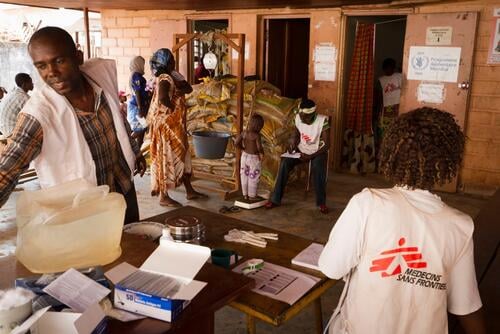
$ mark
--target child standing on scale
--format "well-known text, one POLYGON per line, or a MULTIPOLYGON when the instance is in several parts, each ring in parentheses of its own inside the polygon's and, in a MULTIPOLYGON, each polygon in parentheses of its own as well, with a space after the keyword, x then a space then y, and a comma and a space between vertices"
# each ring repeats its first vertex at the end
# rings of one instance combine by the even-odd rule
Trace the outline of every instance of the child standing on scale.
POLYGON ((264 154, 262 145, 260 132, 264 125, 264 120, 262 116, 255 114, 250 118, 247 130, 243 131, 235 140, 235 145, 243 150, 240 161, 240 166, 241 186, 243 195, 246 200, 254 200, 257 196, 257 190, 259 179, 261 172, 261 165, 264 154))

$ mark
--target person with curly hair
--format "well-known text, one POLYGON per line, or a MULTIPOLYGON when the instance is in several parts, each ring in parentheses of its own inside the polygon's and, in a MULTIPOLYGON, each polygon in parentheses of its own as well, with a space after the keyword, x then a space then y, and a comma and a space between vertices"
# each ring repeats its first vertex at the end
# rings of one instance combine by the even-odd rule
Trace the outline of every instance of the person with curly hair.
POLYGON ((468 333, 486 333, 482 315, 482 305, 478 290, 474 266, 472 233, 474 226, 471 217, 447 205, 436 195, 430 192, 434 185, 447 183, 455 177, 462 160, 465 139, 463 133, 451 114, 435 109, 423 107, 401 115, 389 126, 381 146, 380 159, 381 172, 396 185, 391 189, 366 189, 353 196, 332 230, 329 239, 319 259, 319 266, 323 273, 333 279, 345 278, 346 283, 338 305, 329 322, 329 333, 448 333, 447 311, 457 315, 464 330, 468 333))

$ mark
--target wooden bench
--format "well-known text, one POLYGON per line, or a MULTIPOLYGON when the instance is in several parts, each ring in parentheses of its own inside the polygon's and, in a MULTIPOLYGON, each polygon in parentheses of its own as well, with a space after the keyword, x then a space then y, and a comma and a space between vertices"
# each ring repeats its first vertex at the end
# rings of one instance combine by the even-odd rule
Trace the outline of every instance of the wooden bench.
MULTIPOLYGON (((500 306, 500 291, 498 282, 500 275, 500 260, 497 255, 500 243, 500 190, 497 190, 482 209, 474 220, 475 229, 473 237, 474 243, 474 251, 476 274, 479 286, 487 328, 487 333, 500 333, 500 306)), ((450 321, 449 332, 455 334, 464 333, 454 317, 450 321)))

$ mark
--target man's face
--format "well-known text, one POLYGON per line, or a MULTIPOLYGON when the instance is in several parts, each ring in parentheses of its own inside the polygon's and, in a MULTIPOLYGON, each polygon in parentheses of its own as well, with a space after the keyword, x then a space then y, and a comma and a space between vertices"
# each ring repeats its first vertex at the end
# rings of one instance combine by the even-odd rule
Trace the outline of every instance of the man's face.
POLYGON ((42 79, 59 94, 64 95, 70 94, 78 86, 81 79, 81 74, 79 67, 83 62, 81 55, 77 52, 73 51, 68 47, 49 38, 44 38, 32 42, 29 46, 28 50, 34 65, 37 69, 42 79))
POLYGON ((300 112, 299 115, 300 118, 303 123, 308 124, 312 124, 313 120, 314 121, 316 114, 316 112, 310 113, 312 114, 307 114, 300 112))

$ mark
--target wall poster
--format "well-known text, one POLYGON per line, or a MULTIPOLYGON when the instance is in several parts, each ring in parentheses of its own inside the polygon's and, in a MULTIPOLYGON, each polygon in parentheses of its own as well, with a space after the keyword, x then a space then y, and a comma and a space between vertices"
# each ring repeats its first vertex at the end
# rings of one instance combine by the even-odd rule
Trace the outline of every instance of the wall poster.
POLYGON ((434 81, 447 82, 457 82, 460 61, 461 49, 460 47, 442 47, 412 46, 410 48, 407 76, 408 80, 434 81))
POLYGON ((314 67, 314 80, 319 81, 335 81, 336 79, 337 52, 337 48, 330 43, 325 43, 316 45, 314 51, 313 55, 314 67))
POLYGON ((488 55, 488 59, 487 64, 500 64, 500 8, 495 8, 493 16, 494 17, 492 30, 491 33, 491 38, 490 42, 488 55))

